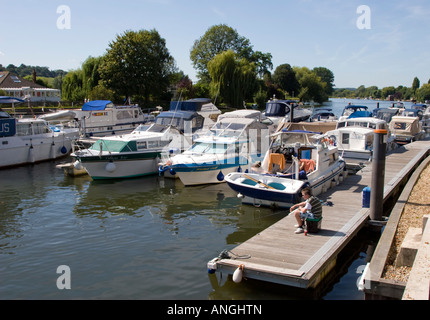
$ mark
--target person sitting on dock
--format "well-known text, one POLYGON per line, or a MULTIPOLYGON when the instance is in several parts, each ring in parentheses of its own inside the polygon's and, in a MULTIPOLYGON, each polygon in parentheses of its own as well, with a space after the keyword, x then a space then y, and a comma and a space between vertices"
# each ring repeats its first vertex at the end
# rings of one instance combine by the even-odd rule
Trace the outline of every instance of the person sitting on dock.
POLYGON ((294 232, 297 234, 305 232, 303 228, 304 223, 307 218, 314 219, 322 217, 322 206, 320 200, 316 197, 311 195, 311 189, 308 187, 302 190, 302 196, 305 201, 294 205, 290 208, 290 212, 294 212, 295 217, 298 223, 298 224, 294 226, 298 229, 294 232))

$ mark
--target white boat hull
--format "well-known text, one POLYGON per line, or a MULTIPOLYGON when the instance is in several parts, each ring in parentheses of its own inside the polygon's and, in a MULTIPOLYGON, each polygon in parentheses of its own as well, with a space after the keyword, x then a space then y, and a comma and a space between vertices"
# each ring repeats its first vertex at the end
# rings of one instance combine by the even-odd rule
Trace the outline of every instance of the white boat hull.
POLYGON ((57 136, 53 137, 49 134, 36 137, 31 138, 33 139, 24 139, 18 136, 0 138, 0 168, 28 164, 61 158, 70 153, 72 148, 72 138, 65 136, 57 136))
POLYGON ((148 175, 152 175, 158 173, 158 158, 153 158, 151 159, 143 159, 120 161, 113 161, 105 160, 86 162, 82 162, 82 164, 92 179, 97 180, 110 179, 131 178, 144 176, 148 175))
POLYGON ((230 173, 238 172, 240 166, 231 167, 219 169, 219 168, 211 170, 192 171, 184 172, 176 172, 176 175, 181 181, 185 186, 201 185, 206 184, 217 184, 225 182, 224 177, 230 173))

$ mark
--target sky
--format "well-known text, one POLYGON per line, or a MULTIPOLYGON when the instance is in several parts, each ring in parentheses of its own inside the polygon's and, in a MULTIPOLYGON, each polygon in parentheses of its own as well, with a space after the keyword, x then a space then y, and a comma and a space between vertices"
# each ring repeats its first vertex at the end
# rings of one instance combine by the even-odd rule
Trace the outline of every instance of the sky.
POLYGON ((61 69, 68 71, 80 68, 89 56, 97 57, 105 54, 110 44, 116 37, 128 30, 155 29, 166 41, 166 45, 177 66, 194 81, 198 80, 190 58, 190 51, 195 41, 202 37, 211 26, 225 24, 236 30, 240 35, 249 39, 254 50, 272 54, 273 72, 277 66, 287 63, 292 66, 312 68, 325 67, 334 72, 336 88, 366 86, 376 86, 380 88, 391 86, 412 86, 413 78, 418 77, 422 85, 430 80, 430 28, 427 21, 430 14, 430 0, 294 0, 102 0, 0 0, 1 23, 0 40, 0 63, 5 67, 10 64, 19 65, 47 66, 52 70, 61 69))

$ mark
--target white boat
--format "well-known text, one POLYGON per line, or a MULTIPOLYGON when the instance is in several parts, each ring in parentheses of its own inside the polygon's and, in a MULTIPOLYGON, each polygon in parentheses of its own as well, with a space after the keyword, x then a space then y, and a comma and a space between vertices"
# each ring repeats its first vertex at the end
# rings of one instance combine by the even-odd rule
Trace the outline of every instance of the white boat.
MULTIPOLYGON (((224 182, 224 176, 231 172, 241 171, 246 169, 252 158, 257 158, 260 152, 262 137, 269 135, 269 131, 266 125, 255 119, 253 111, 248 111, 249 118, 246 112, 241 112, 242 117, 229 117, 225 114, 219 118, 214 127, 205 135, 199 138, 195 139, 193 145, 187 150, 181 154, 176 155, 162 162, 160 169, 160 173, 168 172, 177 176, 185 186, 220 183, 224 182)), ((237 115, 237 111, 232 113, 237 115)))
MULTIPOLYGON (((371 117, 358 117, 356 118, 351 118, 338 122, 336 129, 327 132, 331 142, 338 148, 340 155, 344 158, 357 159, 371 161, 373 148, 374 134, 375 130, 389 130, 386 121, 371 117)), ((392 136, 388 132, 387 143, 387 152, 397 147, 392 136)))
POLYGON ((224 177, 229 186, 238 193, 238 197, 242 199, 242 203, 260 206, 287 208, 300 201, 301 190, 306 187, 311 187, 312 193, 316 196, 327 190, 332 186, 342 181, 345 170, 345 162, 339 157, 337 148, 328 143, 326 135, 307 131, 291 131, 283 130, 273 135, 273 142, 265 157, 261 166, 252 173, 231 173, 224 177))
POLYGON ((81 130, 82 137, 98 137, 110 135, 130 133, 140 124, 143 124, 154 120, 155 116, 148 114, 144 114, 138 105, 120 106, 114 105, 111 101, 103 100, 96 100, 85 103, 81 109, 62 110, 54 113, 48 113, 38 117, 51 122, 56 121, 67 121, 74 120, 78 122, 81 130))
POLYGON ((344 108, 344 109, 341 116, 339 117, 339 121, 343 121, 350 118, 365 117, 372 117, 373 113, 369 111, 367 106, 357 105, 349 105, 344 108))
POLYGON ((158 164, 160 161, 162 153, 167 153, 188 147, 190 143, 179 130, 171 126, 164 126, 153 123, 139 126, 130 134, 107 137, 101 138, 97 141, 88 149, 76 151, 71 155, 76 159, 75 165, 77 169, 84 167, 93 180, 131 178, 155 174, 158 173, 158 164))
POLYGON ((45 120, 29 118, 27 119, 17 119, 12 117, 6 112, 0 111, 0 168, 35 163, 43 161, 58 159, 67 155, 71 152, 73 141, 79 138, 79 133, 78 129, 70 129, 65 131, 60 128, 50 126, 45 120))
POLYGON ((422 125, 420 121, 419 117, 403 116, 394 116, 391 121, 389 127, 390 131, 394 138, 394 141, 398 144, 403 145, 417 140, 421 140, 425 135, 425 131, 422 130, 422 125))

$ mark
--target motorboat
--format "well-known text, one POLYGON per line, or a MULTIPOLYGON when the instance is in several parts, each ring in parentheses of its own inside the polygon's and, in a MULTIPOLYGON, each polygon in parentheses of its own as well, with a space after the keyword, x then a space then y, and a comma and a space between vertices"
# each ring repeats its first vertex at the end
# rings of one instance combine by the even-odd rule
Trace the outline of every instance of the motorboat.
POLYGON ((159 169, 160 174, 168 172, 171 175, 177 176, 185 186, 220 183, 224 182, 224 178, 228 173, 246 170, 246 167, 261 154, 261 145, 264 145, 264 137, 269 136, 269 131, 267 126, 256 119, 254 111, 249 110, 247 117, 246 112, 242 112, 242 117, 234 117, 238 112, 224 114, 218 118, 217 123, 204 135, 194 140, 193 145, 183 153, 172 156, 162 162, 159 169))
POLYGON ((57 159, 66 156, 71 152, 73 142, 80 137, 78 128, 65 131, 60 128, 51 126, 44 120, 40 119, 28 118, 17 119, 11 116, 6 112, 0 110, 0 168, 28 164, 57 159))
POLYGON ((357 105, 349 105, 345 107, 344 108, 344 109, 341 116, 339 117, 339 121, 341 121, 345 120, 349 118, 366 117, 372 117, 372 112, 369 111, 367 106, 357 105))
POLYGON ((412 116, 419 116, 422 127, 422 131, 423 129, 426 133, 430 133, 430 107, 426 104, 413 104, 411 107, 412 111, 408 111, 406 110, 402 113, 403 115, 412 116), (409 112, 407 113, 409 114, 405 114, 405 111, 409 112))
MULTIPOLYGON (((338 149, 340 154, 343 158, 364 160, 371 161, 373 149, 374 135, 375 130, 389 130, 386 121, 377 118, 369 117, 358 117, 356 118, 351 118, 338 122, 335 130, 328 131, 327 134, 329 136, 330 140, 338 149)), ((387 144, 387 151, 391 151, 398 146, 389 132, 388 131, 387 144)))
POLYGON ((418 140, 421 140, 425 135, 425 131, 422 130, 422 125, 418 116, 404 116, 400 115, 398 116, 394 116, 391 121, 389 127, 390 131, 394 138, 394 140, 397 144, 402 145, 418 140))
POLYGON ((270 99, 266 104, 266 108, 264 112, 265 119, 270 120, 273 124, 278 125, 283 121, 294 122, 300 122, 308 120, 311 116, 312 112, 310 109, 299 106, 295 100, 286 100, 270 99))
POLYGON ((160 124, 167 125, 171 124, 176 126, 180 130, 186 134, 190 134, 203 133, 209 130, 216 122, 217 117, 222 113, 211 101, 210 99, 202 98, 193 99, 184 101, 171 101, 169 110, 161 113, 155 118, 155 122, 160 124))
POLYGON ((90 148, 76 151, 71 156, 75 158, 75 166, 78 170, 83 167, 94 180, 109 179, 119 179, 139 177, 158 173, 158 164, 163 153, 174 153, 181 152, 192 143, 176 128, 172 126, 165 126, 153 123, 151 124, 143 124, 137 127, 132 133, 128 134, 101 138, 94 143, 90 148))
POLYGON ((321 108, 312 114, 312 115, 309 119, 310 122, 318 122, 323 121, 321 122, 334 121, 338 121, 338 117, 332 112, 332 109, 328 108, 321 108))
POLYGON ((81 136, 86 138, 131 133, 139 124, 143 124, 149 122, 154 121, 155 117, 150 114, 144 114, 140 107, 137 105, 118 106, 107 100, 95 100, 86 102, 81 109, 74 109, 62 110, 52 113, 47 113, 38 117, 52 123, 55 121, 62 122, 75 120, 79 123, 81 136))
POLYGON ((327 135, 308 131, 295 130, 289 131, 284 129, 272 135, 272 143, 264 158, 263 162, 254 166, 252 172, 233 172, 226 175, 225 180, 230 187, 238 193, 238 197, 242 199, 242 203, 261 206, 288 208, 301 200, 301 190, 306 187, 311 187, 313 195, 317 196, 342 181, 346 172, 344 160, 339 156, 337 148, 329 142, 327 135))

